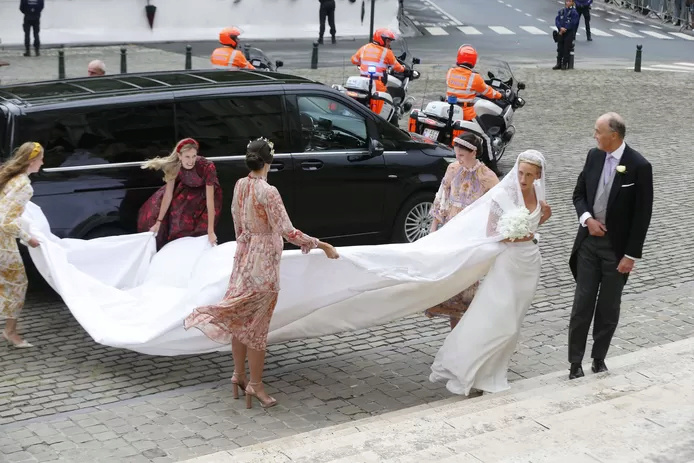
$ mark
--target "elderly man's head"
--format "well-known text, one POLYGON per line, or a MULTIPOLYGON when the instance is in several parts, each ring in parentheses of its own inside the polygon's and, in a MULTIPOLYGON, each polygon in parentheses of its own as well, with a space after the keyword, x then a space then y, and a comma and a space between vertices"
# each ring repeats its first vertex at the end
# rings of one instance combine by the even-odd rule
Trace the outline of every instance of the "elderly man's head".
POLYGON ((87 73, 88 71, 88 76, 103 76, 106 72, 106 68, 104 63, 100 60, 94 60, 89 63, 87 73))
POLYGON ((623 119, 618 113, 610 112, 599 117, 596 122, 594 135, 599 149, 609 153, 614 151, 621 146, 626 134, 626 127, 623 119))

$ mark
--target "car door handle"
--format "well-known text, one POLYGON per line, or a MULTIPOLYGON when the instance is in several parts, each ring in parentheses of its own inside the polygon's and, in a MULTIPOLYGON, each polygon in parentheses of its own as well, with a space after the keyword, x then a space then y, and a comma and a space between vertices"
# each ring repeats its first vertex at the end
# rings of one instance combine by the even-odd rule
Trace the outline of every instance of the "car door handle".
POLYGON ((271 164, 270 172, 277 172, 283 170, 285 166, 284 167, 284 163, 279 162, 278 164, 277 162, 271 164))
POLYGON ((306 170, 313 171, 320 169, 323 165, 323 161, 319 161, 315 160, 317 161, 305 161, 301 163, 302 170, 306 170))

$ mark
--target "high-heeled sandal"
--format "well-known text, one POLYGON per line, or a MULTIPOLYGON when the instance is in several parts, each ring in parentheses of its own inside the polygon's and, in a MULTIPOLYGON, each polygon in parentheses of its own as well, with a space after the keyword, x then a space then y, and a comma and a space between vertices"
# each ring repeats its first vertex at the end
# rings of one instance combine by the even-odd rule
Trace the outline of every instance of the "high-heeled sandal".
POLYGON ((233 398, 238 400, 239 396, 239 387, 245 394, 247 385, 245 381, 245 375, 243 378, 243 382, 239 380, 240 376, 238 373, 234 372, 231 380, 233 392, 233 398))
POLYGON ((33 344, 32 344, 25 340, 23 340, 19 343, 16 343, 10 339, 5 331, 3 329, 2 336, 2 337, 10 344, 16 348, 29 348, 34 347, 33 344))
POLYGON ((252 409, 252 400, 254 396, 260 403, 262 408, 269 408, 274 406, 277 404, 277 400, 272 397, 268 395, 268 400, 263 400, 252 387, 262 385, 262 382, 255 383, 249 382, 247 386, 245 391, 246 397, 246 405, 247 409, 252 409))

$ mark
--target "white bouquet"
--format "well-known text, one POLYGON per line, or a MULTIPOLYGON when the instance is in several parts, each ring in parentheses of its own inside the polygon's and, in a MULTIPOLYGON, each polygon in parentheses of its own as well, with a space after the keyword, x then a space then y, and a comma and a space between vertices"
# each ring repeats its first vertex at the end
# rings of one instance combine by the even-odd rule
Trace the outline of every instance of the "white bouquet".
POLYGON ((527 208, 522 206, 512 210, 505 212, 499 220, 497 229, 504 239, 516 240, 524 238, 531 234, 530 223, 530 213, 527 208))

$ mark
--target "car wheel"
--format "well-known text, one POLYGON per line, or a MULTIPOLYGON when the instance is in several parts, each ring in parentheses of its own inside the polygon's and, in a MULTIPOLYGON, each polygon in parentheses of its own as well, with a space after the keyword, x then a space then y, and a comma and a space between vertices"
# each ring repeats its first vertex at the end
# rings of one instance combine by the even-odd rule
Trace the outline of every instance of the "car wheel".
POLYGON ((90 231, 85 235, 84 239, 92 239, 106 237, 111 236, 115 236, 127 234, 125 230, 117 226, 111 225, 103 225, 95 228, 90 231))
POLYGON ((393 234, 393 242, 413 242, 429 234, 432 222, 432 218, 430 214, 435 195, 429 192, 422 192, 414 195, 405 202, 396 219, 393 234))

